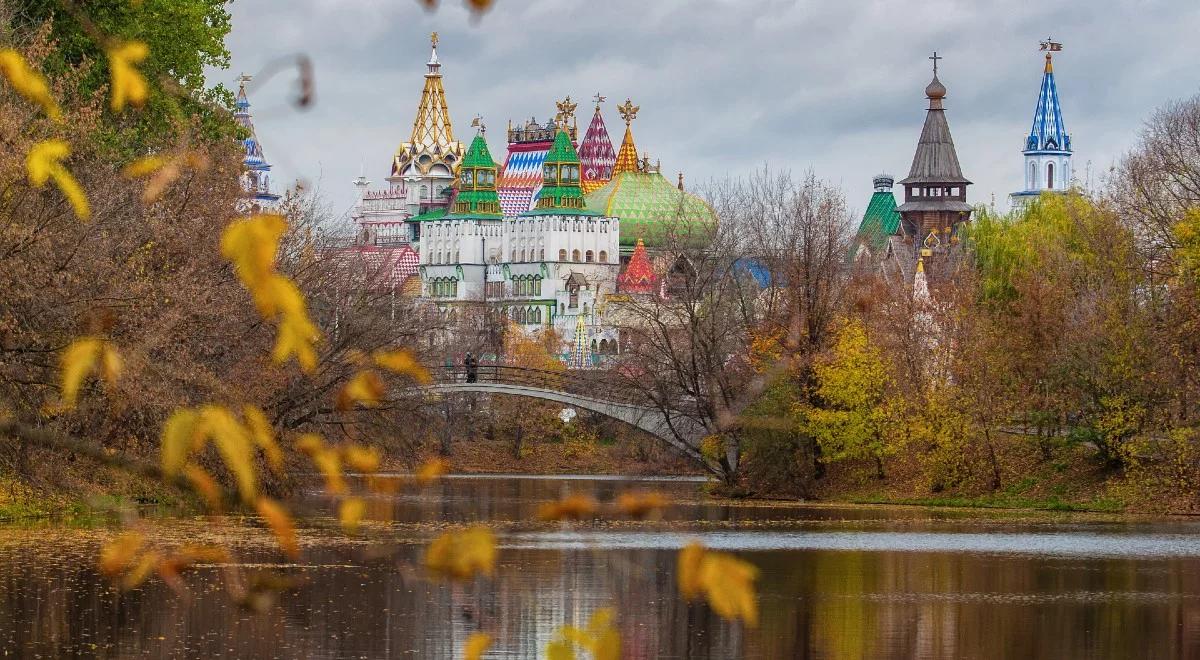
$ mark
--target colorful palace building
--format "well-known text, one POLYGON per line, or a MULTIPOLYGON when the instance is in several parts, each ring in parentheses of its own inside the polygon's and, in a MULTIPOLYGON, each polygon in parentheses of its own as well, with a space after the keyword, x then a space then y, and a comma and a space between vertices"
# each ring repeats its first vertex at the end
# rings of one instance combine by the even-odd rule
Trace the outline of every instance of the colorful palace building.
POLYGON ((677 185, 668 181, 646 155, 639 158, 631 127, 639 109, 628 100, 617 108, 626 124, 620 150, 615 152, 601 110, 606 98, 596 94, 593 116, 580 144, 575 103, 568 97, 555 103, 556 114, 544 124, 534 119, 506 128, 507 149, 503 166, 493 161, 483 120, 477 116, 471 125, 477 130, 468 149, 455 140, 435 36, 411 135, 395 153, 385 188, 374 189, 364 174, 354 181, 359 198, 351 214, 357 230, 353 251, 369 255, 386 271, 380 279, 397 291, 410 292, 446 315, 479 304, 498 312, 509 323, 531 333, 552 329, 563 342, 563 359, 597 365, 620 348, 618 332, 608 320, 612 302, 661 293, 649 253, 662 246, 668 235, 700 236, 717 221, 705 201, 683 190, 681 173, 677 185), (576 350, 580 340, 588 342, 587 351, 576 350))

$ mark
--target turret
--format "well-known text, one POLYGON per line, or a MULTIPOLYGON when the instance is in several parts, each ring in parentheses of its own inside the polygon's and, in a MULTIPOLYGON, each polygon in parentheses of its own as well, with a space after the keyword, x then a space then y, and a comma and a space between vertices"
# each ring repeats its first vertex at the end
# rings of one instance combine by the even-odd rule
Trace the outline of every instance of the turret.
POLYGON ((1052 53, 1063 49, 1060 43, 1048 40, 1042 43, 1042 50, 1046 51, 1043 75, 1031 130, 1024 142, 1024 190, 1012 194, 1013 205, 1020 205, 1046 191, 1061 193, 1069 189, 1072 175, 1071 166, 1072 149, 1071 138, 1065 128, 1054 75, 1052 53))

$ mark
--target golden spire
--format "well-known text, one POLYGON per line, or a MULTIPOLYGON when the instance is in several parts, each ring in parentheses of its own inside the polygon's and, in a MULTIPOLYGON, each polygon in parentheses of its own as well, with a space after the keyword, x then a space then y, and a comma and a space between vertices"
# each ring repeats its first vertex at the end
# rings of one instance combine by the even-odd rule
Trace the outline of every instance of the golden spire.
POLYGON ((624 104, 618 105, 617 109, 626 123, 626 130, 620 147, 618 151, 612 174, 614 178, 622 172, 636 172, 640 171, 638 154, 631 130, 631 123, 641 106, 633 106, 628 97, 624 104))
POLYGON ((923 257, 920 257, 918 260, 916 272, 921 273, 925 272, 923 260, 923 257))
POLYGON ((436 50, 440 39, 435 31, 430 37, 432 49, 421 100, 414 120, 412 133, 408 141, 402 144, 395 154, 391 176, 401 176, 407 174, 428 174, 435 165, 442 165, 453 173, 465 152, 464 144, 455 140, 440 71, 440 63, 436 50), (414 166, 418 171, 411 171, 414 166))

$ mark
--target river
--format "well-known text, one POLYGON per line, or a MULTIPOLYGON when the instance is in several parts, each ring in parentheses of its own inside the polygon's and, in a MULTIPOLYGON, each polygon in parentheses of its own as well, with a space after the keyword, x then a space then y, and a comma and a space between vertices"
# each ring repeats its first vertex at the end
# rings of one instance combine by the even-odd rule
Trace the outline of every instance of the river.
MULTIPOLYGON (((469 633, 485 630, 497 639, 487 658, 534 658, 563 622, 582 625, 597 607, 615 607, 627 658, 930 658, 1200 658, 1200 522, 1053 514, 958 511, 909 508, 712 502, 694 480, 503 476, 448 478, 424 490, 371 500, 370 523, 357 539, 335 534, 331 518, 304 532, 304 561, 283 565, 262 529, 206 517, 150 517, 139 523, 162 542, 220 540, 232 546, 248 574, 274 567, 297 581, 262 613, 240 607, 226 594, 227 569, 205 567, 187 575, 188 593, 182 597, 156 580, 123 594, 97 574, 94 556, 111 529, 44 525, 0 528, 0 653, 18 657, 199 658, 457 658, 469 633), (718 619, 703 606, 681 602, 675 583, 675 553, 690 538, 736 554, 758 566, 762 624, 751 631, 718 619), (447 523, 491 520, 500 531, 500 559, 496 579, 454 585, 428 580, 418 565, 423 545, 447 523), (589 493, 603 501, 631 488, 660 490, 673 500, 662 521, 564 525, 531 523, 538 505, 568 492, 589 493)), ((328 510, 329 503, 314 492, 303 505, 328 510)))

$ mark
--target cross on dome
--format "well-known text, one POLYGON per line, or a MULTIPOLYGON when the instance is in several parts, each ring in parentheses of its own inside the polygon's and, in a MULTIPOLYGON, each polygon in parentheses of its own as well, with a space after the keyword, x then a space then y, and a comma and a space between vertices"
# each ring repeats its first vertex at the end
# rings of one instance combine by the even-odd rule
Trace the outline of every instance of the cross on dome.
POLYGON ((938 55, 937 51, 934 51, 932 56, 928 58, 933 62, 933 73, 936 78, 938 71, 938 61, 945 58, 938 55))

